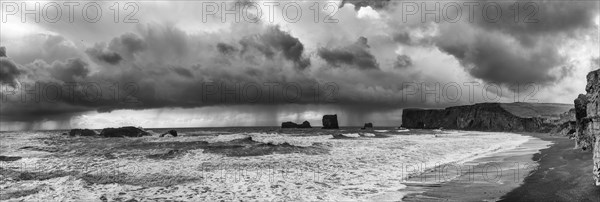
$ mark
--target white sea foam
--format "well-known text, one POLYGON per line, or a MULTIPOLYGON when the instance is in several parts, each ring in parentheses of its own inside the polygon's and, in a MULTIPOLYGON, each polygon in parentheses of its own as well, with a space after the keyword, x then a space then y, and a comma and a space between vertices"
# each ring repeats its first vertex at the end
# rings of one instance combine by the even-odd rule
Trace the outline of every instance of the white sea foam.
POLYGON ((377 136, 375 134, 371 133, 363 133, 360 135, 367 137, 372 137, 377 136))
POLYGON ((343 133, 345 134, 340 134, 346 137, 356 138, 362 136, 358 133, 343 133))
MULTIPOLYGON (((200 181, 184 182, 167 187, 147 187, 119 184, 87 184, 73 176, 56 178, 40 181, 30 181, 18 182, 2 180, 4 190, 14 190, 26 184, 40 188, 38 193, 12 199, 29 201, 62 200, 97 200, 102 194, 109 200, 134 198, 138 200, 187 200, 191 201, 240 200, 282 200, 369 201, 396 200, 403 195, 404 181, 408 175, 418 173, 437 165, 454 162, 463 162, 485 155, 514 148, 528 140, 526 136, 508 133, 476 132, 454 131, 443 135, 393 135, 387 138, 359 138, 355 140, 333 139, 329 135, 315 136, 294 136, 278 134, 256 133, 244 133, 197 138, 187 137, 179 141, 205 140, 211 142, 219 142, 252 137, 253 141, 278 143, 287 142, 294 145, 307 146, 318 143, 331 151, 327 154, 309 155, 300 153, 239 157, 231 157, 210 153, 203 153, 202 149, 192 150, 180 158, 161 160, 120 158, 108 160, 94 157, 65 159, 33 156, 14 162, 4 162, 8 166, 18 166, 18 162, 32 162, 46 166, 48 170, 58 170, 71 171, 71 166, 82 162, 93 163, 92 172, 117 170, 122 173, 142 179, 151 176, 173 176, 187 178, 201 177, 200 181), (125 169, 131 166, 135 169, 125 169)), ((343 136, 360 137, 359 133, 347 133, 343 136)), ((164 141, 157 137, 148 137, 148 141, 164 141)), ((10 138, 6 140, 20 142, 24 138, 10 138)), ((11 143, 4 142, 3 150, 16 149, 4 146, 11 143)), ((168 138, 172 141, 178 138, 168 138)))

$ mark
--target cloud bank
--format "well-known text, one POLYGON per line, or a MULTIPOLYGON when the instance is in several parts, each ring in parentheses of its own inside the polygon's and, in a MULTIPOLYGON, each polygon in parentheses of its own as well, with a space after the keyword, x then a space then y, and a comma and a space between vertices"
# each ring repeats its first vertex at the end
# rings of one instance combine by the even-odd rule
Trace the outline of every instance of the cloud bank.
MULTIPOLYGON (((395 1, 345 1, 340 2, 335 16, 339 23, 314 23, 314 15, 303 15, 296 24, 277 18, 272 22, 223 22, 219 15, 203 23, 195 12, 201 4, 195 2, 147 2, 139 15, 140 23, 112 25, 108 22, 92 23, 78 22, 65 27, 65 23, 29 23, 32 28, 22 35, 7 35, 11 31, 16 31, 17 27, 3 24, 0 58, 0 80, 3 101, 0 111, 1 123, 17 123, 28 129, 45 128, 38 123, 50 121, 67 122, 64 126, 86 117, 90 120, 108 114, 121 114, 122 110, 157 111, 184 109, 199 110, 222 107, 220 113, 231 114, 243 112, 260 114, 267 121, 253 124, 277 124, 281 117, 294 117, 300 121, 317 108, 324 112, 345 114, 348 118, 345 124, 350 125, 373 121, 366 118, 395 120, 390 113, 408 107, 443 107, 476 102, 507 101, 570 102, 570 97, 581 92, 585 85, 580 78, 591 69, 598 68, 598 2, 538 2, 535 18, 520 17, 516 23, 513 15, 503 15, 492 22, 477 8, 472 19, 467 18, 469 9, 459 2, 462 18, 454 22, 436 20, 435 16, 405 15, 402 3, 395 1), (518 85, 534 83, 537 90, 529 100, 514 100, 515 94, 529 95, 533 92, 518 85), (184 20, 174 22, 172 14, 184 20), (94 34, 84 30, 99 30, 94 34)), ((486 1, 500 6, 501 10, 508 11, 514 2, 486 1)), ((416 6, 441 7, 451 2, 427 2, 416 6)), ((312 2, 298 2, 307 9, 312 2)), ((324 9, 317 12, 325 16, 331 12, 324 9)), ((232 123, 245 125, 237 117, 232 123)))

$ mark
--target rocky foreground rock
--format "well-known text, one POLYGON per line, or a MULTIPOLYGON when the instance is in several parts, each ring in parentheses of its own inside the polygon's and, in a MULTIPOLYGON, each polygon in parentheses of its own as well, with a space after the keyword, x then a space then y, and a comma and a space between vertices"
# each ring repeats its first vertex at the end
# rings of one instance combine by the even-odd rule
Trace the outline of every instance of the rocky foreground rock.
POLYGON ((575 105, 576 123, 576 130, 575 139, 578 146, 585 150, 589 149, 593 151, 593 173, 596 186, 600 186, 600 115, 599 109, 600 99, 600 70, 590 72, 587 76, 587 82, 586 90, 587 94, 581 95, 574 101, 575 105))

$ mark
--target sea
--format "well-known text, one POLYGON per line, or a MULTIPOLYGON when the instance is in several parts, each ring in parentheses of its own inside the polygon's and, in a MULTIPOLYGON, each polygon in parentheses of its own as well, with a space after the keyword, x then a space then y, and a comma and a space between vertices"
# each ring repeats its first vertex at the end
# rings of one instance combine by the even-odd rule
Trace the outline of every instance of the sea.
POLYGON ((38 131, 0 132, 0 200, 5 201, 397 201, 450 200, 461 201, 473 199, 493 201, 520 185, 522 181, 537 165, 531 157, 541 149, 547 148, 551 143, 534 137, 516 133, 439 130, 413 130, 384 127, 362 130, 356 127, 343 127, 338 130, 311 129, 282 129, 278 127, 230 127, 226 128, 193 128, 145 129, 153 135, 135 138, 74 137, 63 134, 69 131, 38 131), (159 137, 168 130, 177 130, 178 136, 159 137))

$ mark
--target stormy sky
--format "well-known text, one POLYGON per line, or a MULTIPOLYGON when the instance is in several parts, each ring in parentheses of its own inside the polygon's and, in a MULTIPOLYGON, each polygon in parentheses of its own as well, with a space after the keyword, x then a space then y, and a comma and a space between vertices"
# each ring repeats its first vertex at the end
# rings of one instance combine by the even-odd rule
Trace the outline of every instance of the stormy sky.
POLYGON ((114 127, 128 125, 156 127, 277 126, 283 121, 308 121, 319 127, 322 114, 338 114, 341 125, 359 126, 366 122, 381 126, 400 126, 402 108, 435 108, 483 102, 544 102, 571 103, 577 95, 584 92, 586 72, 599 68, 599 1, 557 1, 537 2, 515 1, 398 1, 380 0, 296 1, 291 7, 282 2, 269 12, 274 1, 241 0, 237 1, 148 1, 116 4, 121 15, 115 17, 114 2, 104 1, 96 2, 102 14, 96 22, 89 22, 91 17, 97 16, 92 7, 82 16, 86 2, 71 2, 78 5, 70 16, 64 2, 40 2, 42 16, 21 13, 22 7, 35 8, 37 2, 2 2, 0 49, 0 130, 19 130, 114 127), (224 8, 231 9, 239 5, 238 16, 220 13, 224 8), (62 7, 60 12, 52 6, 62 7))

